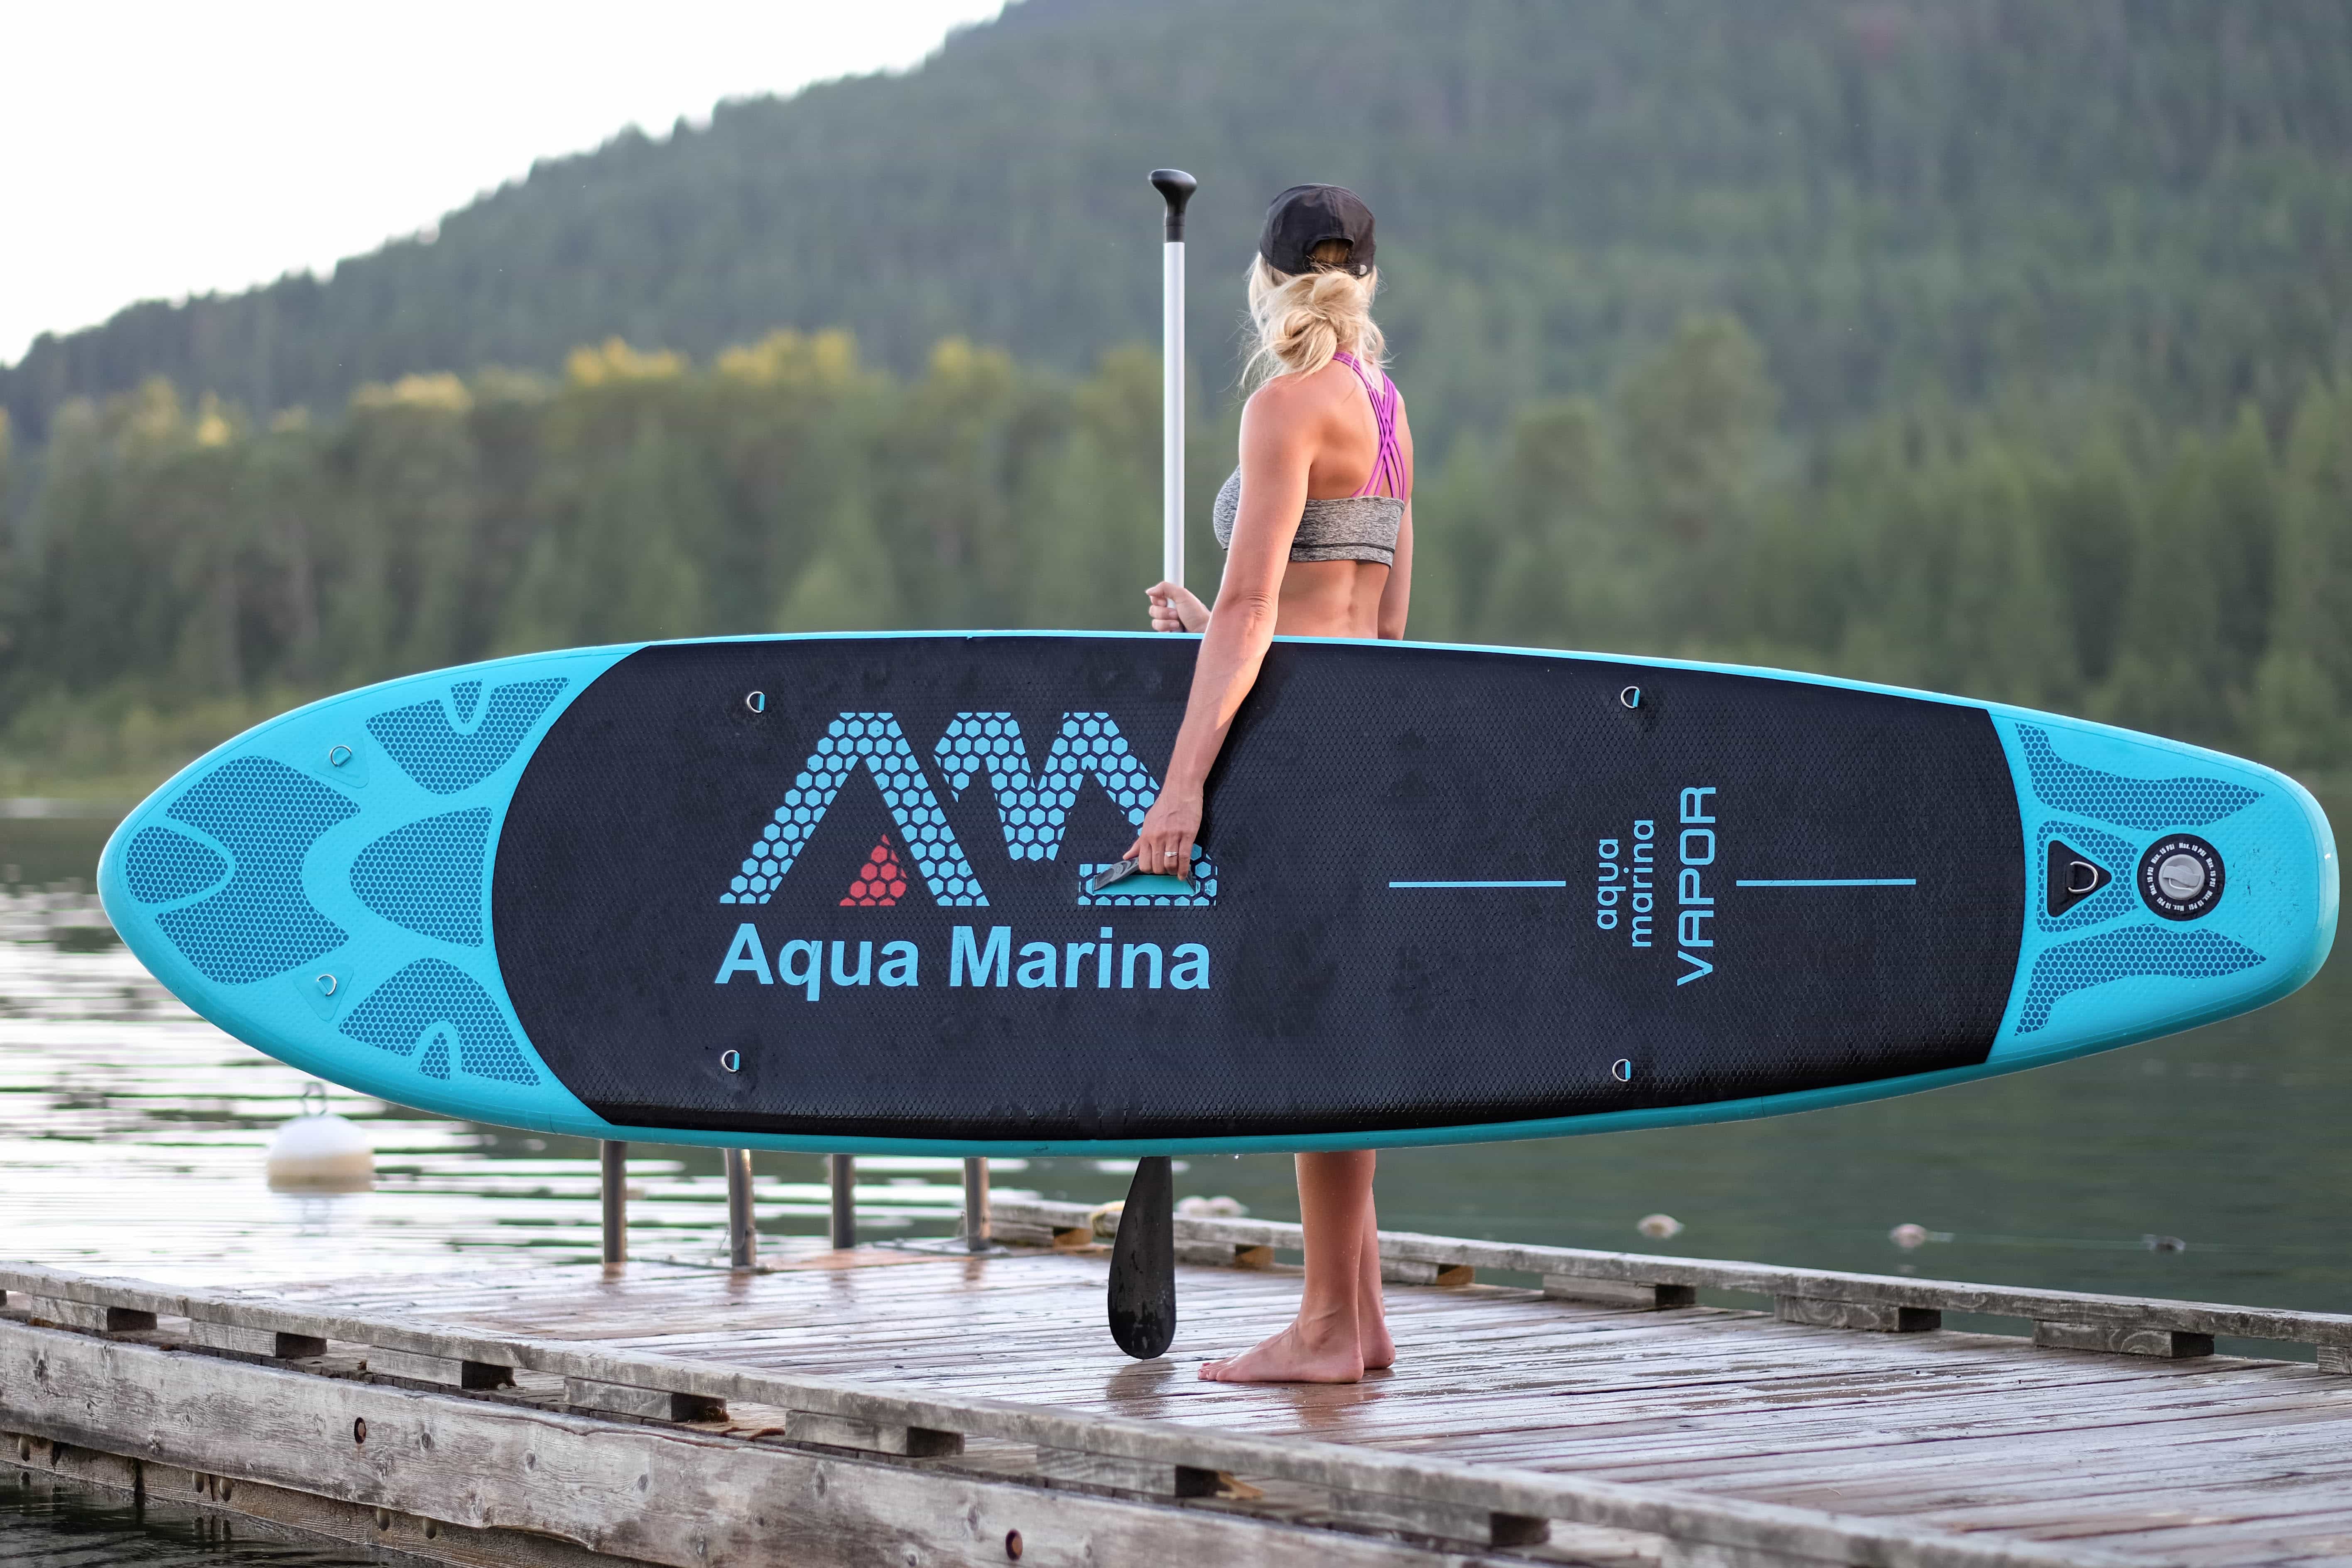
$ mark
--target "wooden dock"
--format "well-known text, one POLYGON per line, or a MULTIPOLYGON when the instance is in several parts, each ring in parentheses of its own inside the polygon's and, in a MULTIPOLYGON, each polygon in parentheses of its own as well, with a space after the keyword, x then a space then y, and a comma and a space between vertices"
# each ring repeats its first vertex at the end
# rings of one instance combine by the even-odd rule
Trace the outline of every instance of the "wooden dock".
POLYGON ((1904 1568, 2352 1562, 2352 1318, 1403 1236, 1383 1237, 1400 1367, 1351 1387, 1242 1387, 1198 1383, 1196 1365, 1279 1324, 1296 1299, 1294 1226, 1181 1219, 1181 1328, 1171 1358, 1129 1363, 1103 1331, 1106 1216, 1074 1205, 998 1203, 992 1214, 1004 1249, 980 1258, 915 1247, 790 1255, 757 1273, 648 1261, 210 1293, 0 1266, 0 1473, 51 1472, 457 1563, 579 1565, 616 1557, 686 1568, 739 1564, 1354 1565, 1559 1563, 1687 1568, 1847 1563, 1904 1568), (2215 1335, 2316 1347, 2316 1362, 2213 1354, 2215 1335), (2013 1319, 2011 1335, 1945 1330, 1948 1311, 2013 1319), (1727 1290, 1762 1300, 1763 1310, 1713 1305, 1727 1290))

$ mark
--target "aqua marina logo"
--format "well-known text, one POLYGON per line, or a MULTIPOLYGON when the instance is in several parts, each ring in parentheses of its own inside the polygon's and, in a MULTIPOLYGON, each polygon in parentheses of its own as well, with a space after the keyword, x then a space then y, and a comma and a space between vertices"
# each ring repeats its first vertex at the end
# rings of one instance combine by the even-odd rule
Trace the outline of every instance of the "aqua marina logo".
MULTIPOLYGON (((896 715, 888 711, 843 712, 832 721, 717 900, 723 905, 766 904, 771 900, 850 777, 862 767, 872 777, 914 870, 909 878, 887 837, 869 856, 842 904, 892 904, 918 879, 940 907, 986 907, 986 894, 896 715)), ((1065 712, 1041 769, 1034 772, 1020 725, 1010 712, 958 712, 933 750, 932 760, 951 800, 957 800, 983 775, 993 794, 1009 858, 1049 862, 1058 859, 1068 814, 1088 779, 1098 784, 1139 829, 1160 788, 1107 711, 1065 712)), ((1191 894, 1078 895, 1081 904, 1209 905, 1215 900, 1215 868, 1196 847, 1191 894)), ((1097 868, 1091 863, 1076 868, 1080 878, 1097 868)))

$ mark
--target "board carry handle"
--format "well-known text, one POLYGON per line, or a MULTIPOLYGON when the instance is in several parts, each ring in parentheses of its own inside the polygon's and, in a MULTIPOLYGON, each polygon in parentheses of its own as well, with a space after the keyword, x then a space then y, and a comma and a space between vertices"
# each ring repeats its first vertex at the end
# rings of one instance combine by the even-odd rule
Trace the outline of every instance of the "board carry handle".
POLYGON ((1152 171, 1148 179, 1163 198, 1165 208, 1163 239, 1163 578, 1181 586, 1183 581, 1184 429, 1184 378, 1185 208, 1198 186, 1195 178, 1182 170, 1164 168, 1152 171))

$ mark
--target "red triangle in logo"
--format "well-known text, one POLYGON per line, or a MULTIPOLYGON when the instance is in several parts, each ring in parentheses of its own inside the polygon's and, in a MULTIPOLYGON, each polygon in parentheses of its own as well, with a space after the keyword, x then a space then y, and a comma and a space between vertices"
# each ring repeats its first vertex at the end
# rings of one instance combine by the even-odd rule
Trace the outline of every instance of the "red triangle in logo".
POLYGON ((888 834, 885 833, 859 870, 847 893, 840 901, 841 906, 893 907, 907 891, 907 877, 898 856, 891 845, 888 834))

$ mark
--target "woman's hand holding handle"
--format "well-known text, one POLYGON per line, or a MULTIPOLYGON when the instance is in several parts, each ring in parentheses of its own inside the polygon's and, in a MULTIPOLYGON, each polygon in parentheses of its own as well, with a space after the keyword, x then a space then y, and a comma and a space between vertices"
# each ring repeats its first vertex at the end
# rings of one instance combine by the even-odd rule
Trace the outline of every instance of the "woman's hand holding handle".
POLYGON ((1148 590, 1152 630, 1159 632, 1204 633, 1212 616, 1209 609, 1192 592, 1178 584, 1162 580, 1148 590))
POLYGON ((1149 810, 1136 840, 1122 858, 1137 860, 1141 873, 1190 879, 1193 847, 1200 827, 1202 802, 1198 795, 1186 795, 1165 789, 1149 810))

